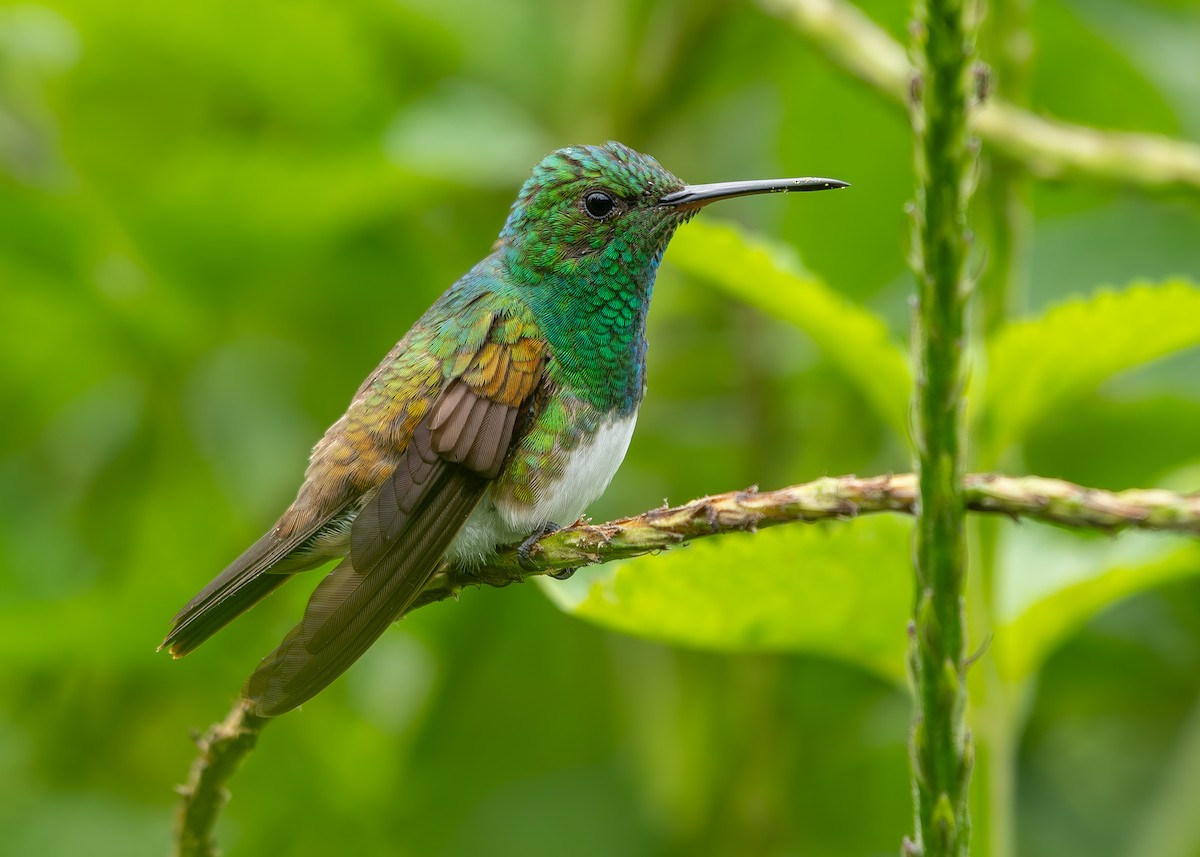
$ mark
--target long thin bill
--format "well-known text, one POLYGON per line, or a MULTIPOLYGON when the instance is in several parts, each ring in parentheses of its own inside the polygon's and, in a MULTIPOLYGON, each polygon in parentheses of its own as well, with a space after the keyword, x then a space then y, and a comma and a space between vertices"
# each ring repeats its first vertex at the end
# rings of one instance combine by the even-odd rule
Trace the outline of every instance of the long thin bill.
POLYGON ((686 186, 682 189, 665 195, 657 202, 661 206, 689 208, 703 206, 715 201, 743 196, 772 193, 806 192, 845 188, 850 184, 836 179, 816 177, 740 181, 686 186))

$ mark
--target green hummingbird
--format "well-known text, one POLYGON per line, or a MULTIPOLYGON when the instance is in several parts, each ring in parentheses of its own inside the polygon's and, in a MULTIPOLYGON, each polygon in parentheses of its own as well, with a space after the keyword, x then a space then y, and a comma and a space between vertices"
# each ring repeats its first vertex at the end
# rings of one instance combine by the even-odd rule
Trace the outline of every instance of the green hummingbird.
POLYGON ((297 497, 271 529, 229 565, 175 616, 162 647, 180 658, 294 575, 340 558, 339 564, 316 586, 301 620, 247 680, 242 693, 249 711, 263 717, 283 714, 314 696, 347 669, 417 598, 443 563, 480 564, 499 546, 530 540, 576 518, 605 490, 626 453, 645 388, 646 317, 658 265, 674 230, 712 201, 754 194, 847 187, 833 178, 802 178, 687 185, 648 156, 611 142, 556 150, 538 163, 521 189, 491 253, 440 296, 361 385, 346 411, 316 445, 297 497))

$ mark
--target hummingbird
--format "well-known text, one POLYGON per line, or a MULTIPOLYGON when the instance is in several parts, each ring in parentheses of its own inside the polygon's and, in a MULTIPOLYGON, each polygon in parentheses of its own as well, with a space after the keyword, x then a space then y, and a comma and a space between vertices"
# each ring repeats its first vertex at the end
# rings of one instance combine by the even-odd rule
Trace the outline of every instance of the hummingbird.
POLYGON ((606 488, 626 454, 645 389, 646 319, 658 265, 675 230, 711 202, 747 195, 846 188, 847 182, 813 177, 687 185, 653 159, 616 142, 559 149, 542 158, 520 190, 491 252, 439 297, 359 387, 347 410, 315 445, 297 498, 268 530, 176 614, 161 648, 181 658, 294 575, 340 560, 314 589, 301 620, 260 664, 241 689, 246 709, 263 718, 283 714, 313 697, 349 668, 415 600, 444 563, 478 567, 500 546, 531 541, 578 518, 606 488))

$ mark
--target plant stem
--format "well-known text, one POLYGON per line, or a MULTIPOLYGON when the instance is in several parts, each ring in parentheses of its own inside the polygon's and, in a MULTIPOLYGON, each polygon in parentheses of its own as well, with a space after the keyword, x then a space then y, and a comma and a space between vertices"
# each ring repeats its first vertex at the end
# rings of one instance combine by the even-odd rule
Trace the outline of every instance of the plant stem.
POLYGON ((916 692, 911 745, 917 838, 906 846, 911 853, 940 857, 961 857, 968 853, 970 833, 968 786, 974 753, 972 737, 965 727, 967 649, 964 595, 966 555, 961 428, 968 255, 967 207, 977 163, 967 137, 967 117, 972 98, 972 75, 975 35, 966 0, 918 0, 913 51, 919 75, 913 82, 912 118, 917 137, 914 266, 918 283, 916 426, 915 433, 920 494, 915 544, 914 620, 911 625, 909 661, 916 692))
MULTIPOLYGON (((987 264, 980 280, 980 312, 982 333, 988 337, 1015 311, 1020 311, 1025 288, 1029 225, 1030 221, 1028 176, 1022 163, 1000 152, 984 152, 985 174, 982 189, 982 210, 988 225, 987 264)), ((984 35, 991 69, 988 100, 1000 96, 1023 109, 1028 99, 1032 38, 1028 27, 1031 0, 991 0, 984 35)))
MULTIPOLYGON (((1149 190, 1177 190, 1193 194, 1200 193, 1200 145, 1157 135, 1103 131, 1043 117, 994 98, 972 115, 971 128, 991 149, 1023 164, 1029 173, 1045 179, 1062 179, 1075 176, 1149 190)), ((853 5, 843 0, 759 0, 768 10, 786 19, 831 60, 851 72, 896 103, 904 104, 911 72, 902 47, 853 5)))
MULTIPOLYGON (((484 568, 471 571, 446 569, 436 575, 420 600, 422 604, 454 596, 465 585, 503 586, 533 575, 634 557, 669 549, 695 539, 794 523, 850 519, 861 515, 888 512, 914 514, 918 504, 918 482, 914 473, 872 477, 829 477, 768 492, 751 489, 709 496, 675 507, 665 507, 599 525, 581 522, 545 536, 530 546, 527 564, 523 567, 514 547, 502 548, 484 568)), ((1200 494, 1185 495, 1163 490, 1102 491, 1039 476, 1008 477, 995 474, 971 474, 963 479, 963 495, 967 510, 1112 533, 1129 528, 1165 531, 1200 537, 1200 494)))
MULTIPOLYGON (((978 737, 975 776, 982 782, 976 817, 972 821, 976 853, 990 857, 1012 857, 1014 852, 1015 816, 1016 758, 1021 727, 1020 698, 1023 688, 1012 684, 1003 676, 996 658, 981 658, 968 677, 968 691, 972 705, 973 721, 978 737)), ((999 556, 1000 522, 994 519, 978 519, 975 523, 975 537, 970 546, 975 561, 968 582, 968 604, 972 618, 972 649, 980 649, 990 639, 996 618, 996 572, 999 556)))
MULTIPOLYGON (((995 659, 985 658, 967 682, 979 739, 976 774, 983 789, 974 823, 976 851, 991 857, 1013 857, 1015 836, 1016 755, 1020 728, 1019 688, 1006 682, 995 659)), ((980 210, 986 223, 987 263, 979 281, 978 328, 984 338, 989 337, 1014 313, 1022 312, 1027 288, 1027 260, 1031 214, 1029 201, 1030 181, 1022 162, 1001 152, 985 150, 980 210)), ((1002 97, 1020 108, 1027 107, 1034 44, 1029 22, 1032 0, 990 0, 982 34, 983 50, 991 66, 989 98, 1002 97)), ((996 571, 999 559, 1000 527, 998 520, 975 520, 968 599, 974 648, 990 638, 996 619, 996 571)))
POLYGON ((229 798, 225 785, 257 743, 258 736, 268 720, 249 713, 239 700, 223 722, 215 724, 196 741, 200 751, 190 770, 187 782, 178 788, 180 799, 178 811, 174 857, 216 857, 218 849, 212 832, 220 812, 229 798))

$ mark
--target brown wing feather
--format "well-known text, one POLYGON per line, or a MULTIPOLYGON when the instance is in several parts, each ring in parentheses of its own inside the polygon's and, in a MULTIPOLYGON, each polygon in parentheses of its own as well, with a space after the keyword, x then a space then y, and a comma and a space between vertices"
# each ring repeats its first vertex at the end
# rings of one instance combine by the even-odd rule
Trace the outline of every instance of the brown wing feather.
POLYGON ((429 462, 421 453, 430 453, 428 429, 421 425, 409 447, 418 463, 410 467, 400 467, 361 512, 373 527, 357 545, 353 540, 359 529, 357 521, 352 532, 352 552, 314 591, 301 622, 289 633, 281 645, 265 659, 246 684, 243 694, 260 716, 273 716, 286 712, 315 695, 351 665, 418 596, 436 570, 441 557, 486 489, 487 479, 435 457, 429 462), (424 489, 418 489, 411 475, 419 476, 424 489))
POLYGON ((236 559, 180 610, 172 620, 171 627, 159 649, 167 648, 175 658, 186 655, 239 615, 247 610, 296 573, 318 566, 330 558, 319 553, 308 555, 299 549, 347 510, 344 504, 306 525, 286 528, 276 525, 236 559))
POLYGON ((260 717, 284 713, 315 695, 349 667, 419 595, 436 572, 443 555, 501 468, 511 446, 518 413, 530 402, 541 378, 542 352, 540 341, 523 337, 510 319, 493 315, 489 336, 467 361, 460 354, 454 365, 461 373, 447 383, 426 416, 415 429, 395 469, 363 507, 352 524, 350 554, 314 591, 301 621, 247 681, 243 694, 260 717))

